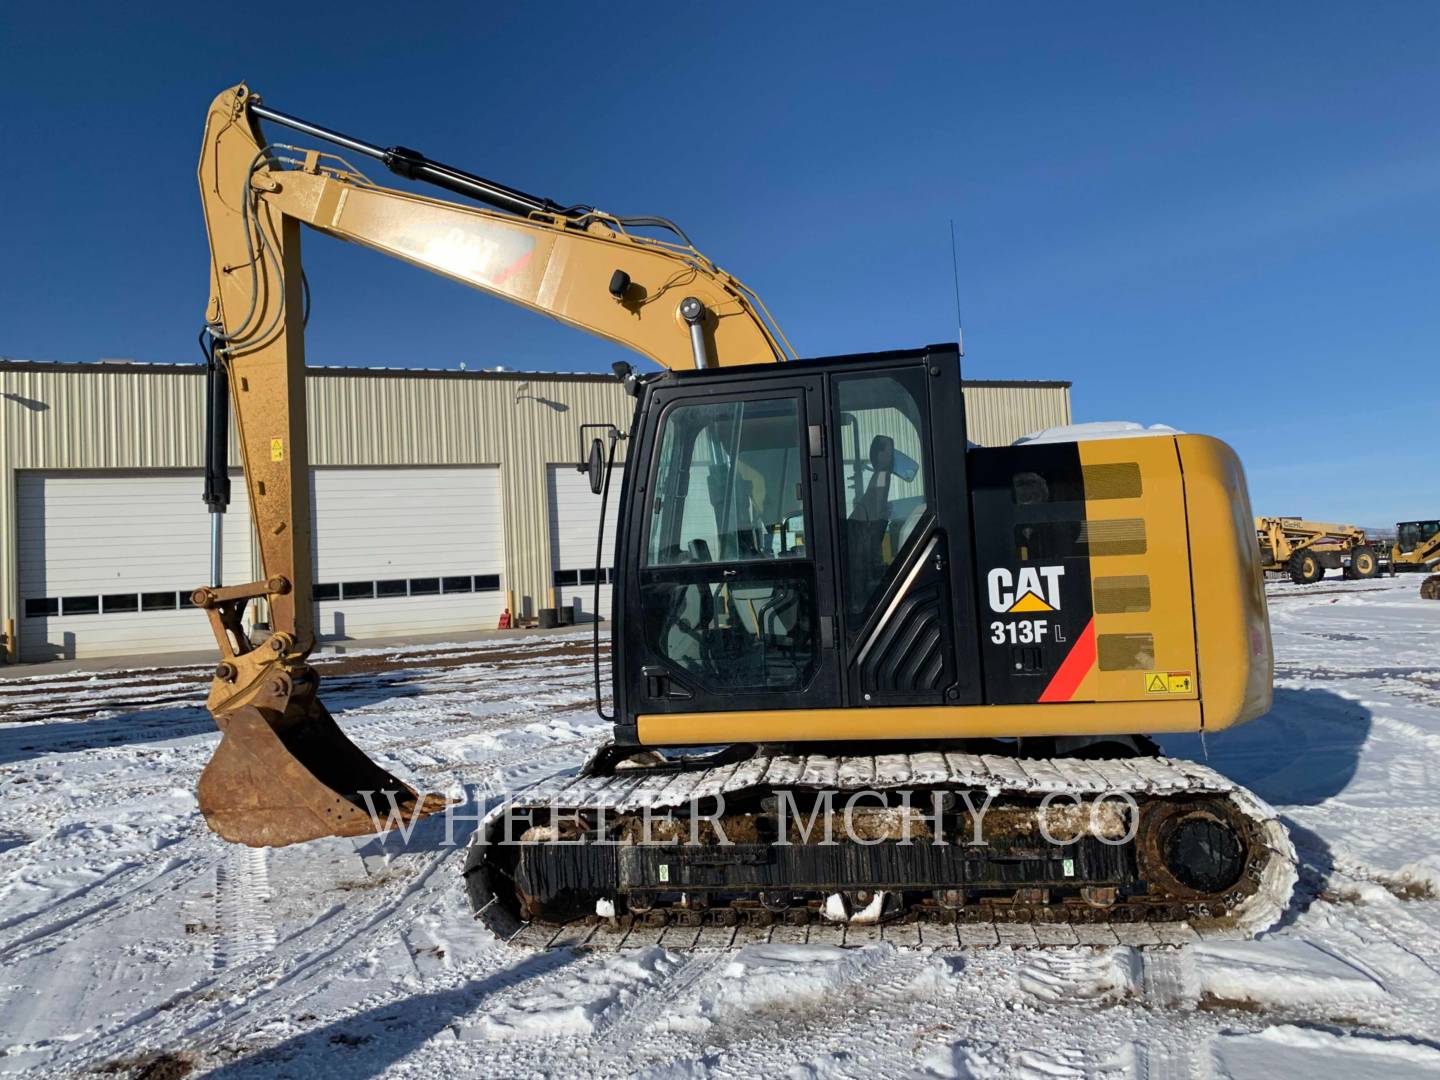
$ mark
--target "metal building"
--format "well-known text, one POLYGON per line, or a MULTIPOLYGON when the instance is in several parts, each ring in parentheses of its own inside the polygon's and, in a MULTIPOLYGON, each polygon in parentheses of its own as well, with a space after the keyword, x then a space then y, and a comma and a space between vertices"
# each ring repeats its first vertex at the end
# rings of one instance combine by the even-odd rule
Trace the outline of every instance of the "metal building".
MULTIPOLYGON (((521 618, 557 601, 591 608, 599 502, 576 471, 581 423, 629 424, 632 404, 612 377, 587 374, 321 368, 308 371, 318 623, 322 639, 360 639, 492 629, 507 602, 521 618)), ((209 648, 207 620, 188 605, 188 593, 209 577, 209 522, 200 497, 205 375, 202 366, 111 362, 75 364, 0 360, 0 621, 7 659, 25 661, 209 648)), ((969 436, 977 443, 1002 446, 1029 431, 1070 422, 1069 382, 978 381, 966 383, 969 436)), ((236 482, 225 530, 225 583, 242 583, 258 578, 243 483, 236 482)))

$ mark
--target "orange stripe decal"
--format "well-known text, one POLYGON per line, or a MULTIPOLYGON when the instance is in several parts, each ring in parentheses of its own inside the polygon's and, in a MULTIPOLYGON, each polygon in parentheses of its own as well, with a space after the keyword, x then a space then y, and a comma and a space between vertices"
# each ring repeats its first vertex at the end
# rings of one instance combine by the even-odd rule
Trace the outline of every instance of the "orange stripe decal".
POLYGON ((1039 702, 1067 702, 1072 699, 1079 686, 1096 661, 1096 646, 1093 616, 1040 696, 1039 702))

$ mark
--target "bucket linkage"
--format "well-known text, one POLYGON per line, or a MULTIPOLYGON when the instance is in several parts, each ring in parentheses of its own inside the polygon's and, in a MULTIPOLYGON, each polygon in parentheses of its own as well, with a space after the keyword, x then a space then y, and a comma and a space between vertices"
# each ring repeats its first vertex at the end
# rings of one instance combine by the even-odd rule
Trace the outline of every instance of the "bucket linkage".
POLYGON ((275 631, 259 646, 249 644, 240 619, 249 600, 277 590, 273 581, 245 585, 195 590, 193 602, 207 611, 224 656, 216 671, 207 705, 223 737, 202 775, 198 787, 199 806, 210 828, 227 840, 252 846, 282 846, 327 836, 360 836, 407 824, 445 808, 449 802, 442 796, 420 793, 374 762, 345 735, 318 697, 319 675, 306 661, 309 649, 297 649, 290 635, 275 631))

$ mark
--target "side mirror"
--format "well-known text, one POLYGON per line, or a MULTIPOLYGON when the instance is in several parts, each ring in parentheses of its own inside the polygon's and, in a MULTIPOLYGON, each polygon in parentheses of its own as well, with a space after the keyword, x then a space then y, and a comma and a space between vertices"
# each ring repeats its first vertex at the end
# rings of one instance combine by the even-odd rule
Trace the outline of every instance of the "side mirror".
POLYGON ((600 438, 594 438, 590 445, 587 462, 582 466, 582 471, 587 473, 590 490, 596 495, 600 494, 604 486, 605 472, 603 443, 600 438))

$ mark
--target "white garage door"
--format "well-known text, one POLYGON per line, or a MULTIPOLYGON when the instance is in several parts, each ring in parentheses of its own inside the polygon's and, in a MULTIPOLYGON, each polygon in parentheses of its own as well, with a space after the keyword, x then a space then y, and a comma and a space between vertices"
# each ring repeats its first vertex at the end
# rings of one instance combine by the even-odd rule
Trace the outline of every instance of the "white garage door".
POLYGON ((322 640, 361 639, 385 636, 494 629, 504 605, 502 574, 504 546, 499 474, 496 467, 396 468, 316 468, 312 474, 315 533, 315 593, 318 604, 318 632, 322 640))
MULTIPOLYGON (((600 518, 601 497, 591 492, 587 476, 576 471, 574 465, 551 465, 549 469, 549 514, 553 579, 559 605, 569 606, 578 599, 582 619, 593 617, 596 547, 596 536, 600 518)), ((616 518, 622 480, 622 468, 617 464, 611 478, 606 515, 599 609, 601 618, 608 619, 611 614, 611 589, 609 583, 613 575, 616 518)))
MULTIPOLYGON (((204 480, 199 472, 127 472, 18 473, 20 652, 23 661, 112 656, 172 650, 203 650, 216 647, 205 614, 189 604, 189 593, 210 581, 209 513, 201 500, 204 480)), ((232 480, 233 503, 225 517, 225 584, 252 581, 250 512, 243 483, 237 471, 232 480)))

